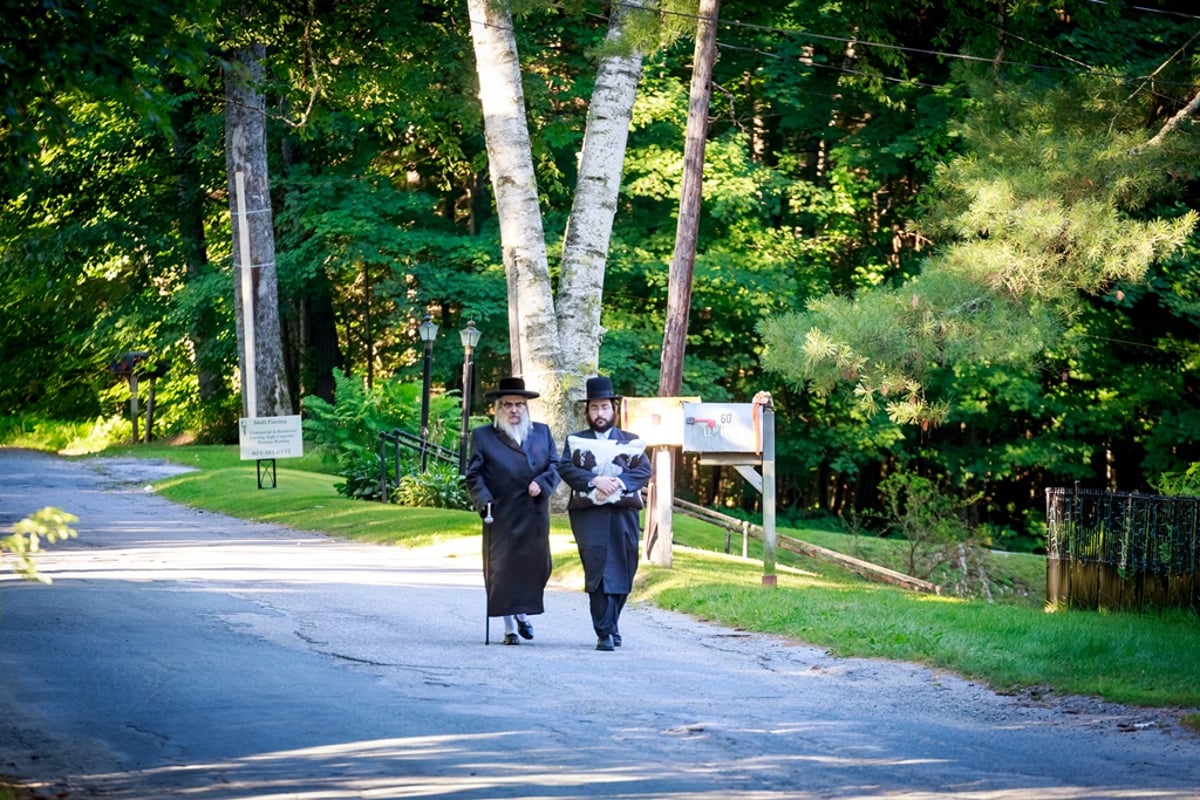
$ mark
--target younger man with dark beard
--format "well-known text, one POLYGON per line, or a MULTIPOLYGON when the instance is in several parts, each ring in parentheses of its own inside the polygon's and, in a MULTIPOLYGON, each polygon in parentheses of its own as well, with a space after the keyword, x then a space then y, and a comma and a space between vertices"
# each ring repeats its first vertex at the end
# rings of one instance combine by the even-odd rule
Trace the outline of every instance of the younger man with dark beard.
POLYGON ((569 518, 585 573, 585 589, 589 595, 591 617, 597 638, 596 650, 611 651, 622 644, 619 622, 639 561, 639 514, 642 504, 640 493, 650 479, 651 469, 641 441, 634 434, 615 428, 616 404, 621 398, 613 393, 611 379, 594 376, 586 381, 586 414, 588 429, 569 436, 559 466, 559 474, 572 490, 568 506, 569 518))
POLYGON ((549 542, 550 498, 559 483, 556 446, 548 425, 531 421, 527 401, 540 395, 526 389, 522 378, 507 377, 500 380, 498 388, 484 395, 493 402, 494 423, 473 429, 465 480, 475 506, 484 519, 483 564, 488 616, 503 616, 505 628, 504 645, 519 645, 518 635, 528 640, 533 639, 533 626, 526 616, 544 613, 544 590, 551 572, 551 558, 549 542))

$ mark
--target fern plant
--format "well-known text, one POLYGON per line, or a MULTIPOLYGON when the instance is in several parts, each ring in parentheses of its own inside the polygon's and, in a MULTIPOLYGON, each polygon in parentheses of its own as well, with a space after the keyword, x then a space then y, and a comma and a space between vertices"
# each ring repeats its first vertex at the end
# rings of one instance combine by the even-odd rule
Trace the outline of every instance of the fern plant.
POLYGON ((1162 473, 1154 485, 1156 490, 1162 495, 1171 496, 1200 497, 1200 462, 1191 464, 1184 472, 1176 472, 1162 473))
POLYGON ((420 387, 393 380, 380 380, 368 387, 363 380, 335 369, 335 402, 330 403, 316 396, 305 396, 303 403, 306 414, 303 425, 307 439, 318 449, 331 453, 344 469, 353 469, 364 459, 374 454, 378 448, 379 433, 397 428, 413 429, 419 416, 420 387))
MULTIPOLYGON (((388 500, 408 505, 453 508, 469 508, 469 499, 456 470, 436 464, 423 475, 416 475, 417 459, 413 450, 396 450, 394 442, 382 442, 380 435, 400 429, 416 435, 419 431, 422 394, 420 385, 382 378, 369 386, 362 380, 335 369, 335 400, 332 404, 316 396, 304 397, 306 439, 318 450, 332 456, 344 481, 335 485, 338 492, 347 497, 368 500, 382 500, 382 483, 386 480, 388 500)), ((429 441, 451 448, 456 448, 461 407, 456 393, 431 397, 429 441)))

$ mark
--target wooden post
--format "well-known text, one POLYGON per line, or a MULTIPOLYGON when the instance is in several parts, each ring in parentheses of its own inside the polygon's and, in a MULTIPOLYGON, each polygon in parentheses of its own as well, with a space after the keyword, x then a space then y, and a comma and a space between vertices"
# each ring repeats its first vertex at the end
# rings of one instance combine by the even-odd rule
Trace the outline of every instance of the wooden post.
POLYGON ((669 446, 654 447, 653 453, 654 489, 652 493, 652 501, 647 511, 647 558, 653 563, 661 567, 670 568, 673 562, 672 546, 673 466, 672 450, 669 446))
POLYGON ((139 415, 138 390, 138 378, 135 371, 131 371, 128 378, 131 392, 130 402, 132 425, 132 444, 138 444, 140 439, 139 434, 139 415))
POLYGON ((764 571, 762 582, 764 586, 773 586, 777 585, 776 564, 776 494, 774 413, 769 397, 761 405, 762 461, 762 483, 764 540, 763 557, 764 571))
POLYGON ((146 409, 146 417, 144 438, 146 443, 150 443, 152 439, 152 433, 155 409, 155 396, 156 378, 152 375, 150 378, 146 409))
POLYGON ((712 86, 712 75, 716 52, 715 37, 719 11, 719 0, 700 0, 698 23, 685 141, 681 195, 674 254, 669 270, 668 302, 660 373, 659 396, 666 397, 678 395, 682 384, 683 358, 685 349, 700 212, 702 179, 712 86))
POLYGON ((255 312, 253 270, 250 234, 245 195, 245 173, 239 170, 236 174, 238 233, 241 275, 240 280, 243 315, 243 336, 245 367, 245 383, 242 388, 246 418, 257 418, 257 367, 255 359, 255 333, 256 317, 255 312))

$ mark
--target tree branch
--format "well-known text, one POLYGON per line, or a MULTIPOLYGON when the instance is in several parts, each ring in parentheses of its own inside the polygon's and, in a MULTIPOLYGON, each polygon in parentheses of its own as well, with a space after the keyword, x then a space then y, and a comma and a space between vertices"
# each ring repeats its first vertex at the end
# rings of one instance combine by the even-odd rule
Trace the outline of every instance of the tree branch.
POLYGON ((1132 149, 1134 153, 1140 152, 1152 146, 1156 147, 1160 145, 1167 135, 1181 124, 1184 119, 1196 113, 1200 106, 1200 92, 1196 92, 1190 101, 1166 122, 1157 134, 1145 143, 1132 149))

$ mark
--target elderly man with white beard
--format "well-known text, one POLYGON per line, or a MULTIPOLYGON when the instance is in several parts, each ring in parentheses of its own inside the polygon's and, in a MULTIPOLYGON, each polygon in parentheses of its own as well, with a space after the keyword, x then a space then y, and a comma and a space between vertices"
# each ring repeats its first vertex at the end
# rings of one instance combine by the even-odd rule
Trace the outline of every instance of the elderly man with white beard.
POLYGON ((551 556, 549 543, 550 499, 559 482, 557 449, 548 425, 531 421, 527 401, 540 395, 526 389, 523 378, 502 377, 497 388, 484 394, 492 403, 494 422, 473 429, 465 480, 476 509, 483 518, 483 568, 488 617, 503 616, 505 628, 504 645, 518 645, 521 638, 533 640, 533 626, 527 616, 544 613, 544 590, 551 572, 551 556))

